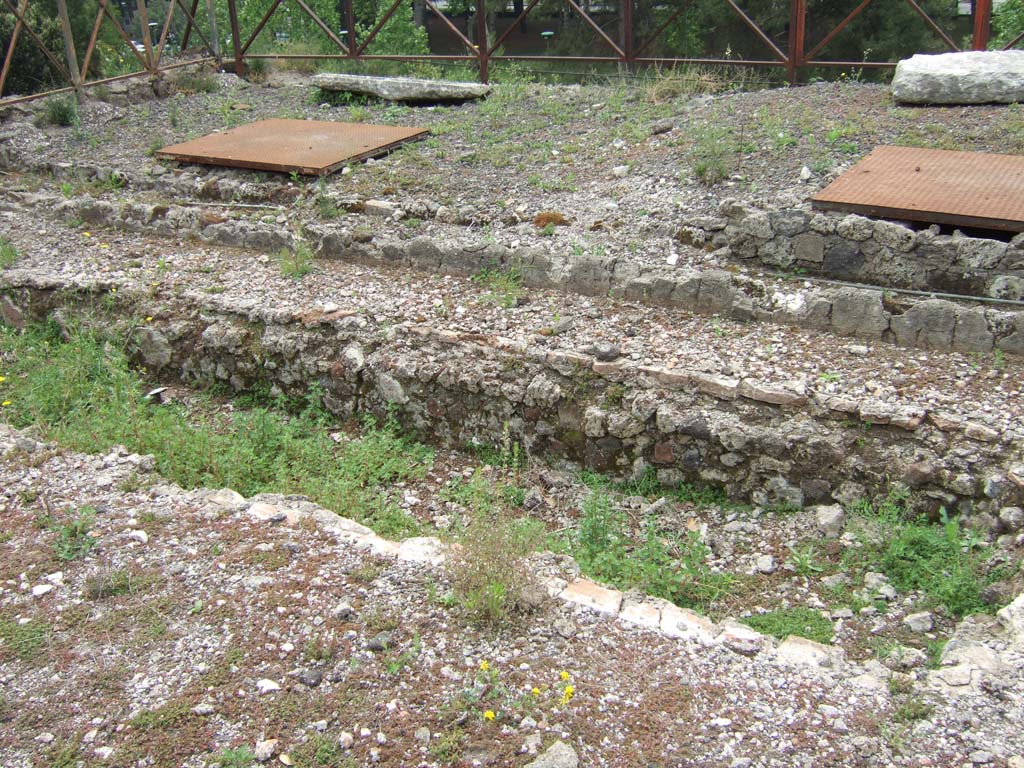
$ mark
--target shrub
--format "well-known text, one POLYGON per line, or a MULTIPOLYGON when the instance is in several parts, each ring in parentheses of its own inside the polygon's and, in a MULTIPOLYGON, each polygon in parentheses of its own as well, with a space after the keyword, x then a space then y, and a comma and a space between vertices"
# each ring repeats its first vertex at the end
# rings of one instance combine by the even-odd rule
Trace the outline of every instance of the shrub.
POLYGON ((536 526, 524 525, 510 515, 502 500, 502 492, 494 483, 478 472, 470 482, 448 491, 452 497, 468 507, 469 521, 456 537, 457 545, 452 548, 446 561, 446 568, 456 603, 471 622, 495 625, 503 624, 525 609, 524 593, 534 586, 525 559, 540 544, 541 536, 536 526))
POLYGON ((76 98, 72 95, 61 95, 52 97, 46 100, 44 115, 48 124, 64 127, 79 125, 79 119, 76 98))
POLYGON ((1005 0, 994 11, 991 21, 992 31, 992 40, 989 47, 996 48, 1002 48, 1024 31, 1024 0, 1005 0))

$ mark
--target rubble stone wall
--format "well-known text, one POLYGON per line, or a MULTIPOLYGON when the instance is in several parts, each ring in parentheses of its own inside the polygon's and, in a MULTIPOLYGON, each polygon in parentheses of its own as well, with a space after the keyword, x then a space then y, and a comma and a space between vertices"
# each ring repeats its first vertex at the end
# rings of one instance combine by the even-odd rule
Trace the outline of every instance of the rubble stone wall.
POLYGON ((814 211, 806 204, 767 210, 728 199, 720 206, 721 217, 703 217, 685 225, 679 235, 684 241, 726 249, 726 257, 741 261, 756 260, 773 269, 889 287, 1021 301, 1024 297, 1024 234, 1008 241, 965 236, 958 231, 951 235, 941 235, 937 226, 916 230, 900 223, 863 217, 855 214, 843 215, 814 211))
MULTIPOLYGON (((487 242, 468 244, 421 237, 406 240, 377 238, 367 232, 337 225, 308 226, 305 236, 313 242, 317 256, 375 264, 393 264, 426 271, 468 275, 492 268, 517 268, 527 285, 660 304, 746 321, 769 322, 813 328, 849 336, 886 341, 900 345, 985 354, 997 349, 1010 354, 1024 354, 1024 307, 1003 308, 941 299, 887 295, 882 289, 804 285, 781 288, 727 270, 655 265, 591 254, 575 255, 536 248, 511 248, 487 242)), ((179 236, 193 236, 217 244, 269 251, 296 246, 298 236, 286 225, 273 221, 215 215, 196 207, 149 203, 116 203, 84 197, 48 201, 67 218, 76 218, 92 225, 179 236)), ((1015 245, 1000 244, 1016 258, 1024 259, 1024 252, 1015 245)), ((710 237, 733 237, 728 224, 710 237)), ((777 241, 790 236, 773 236, 777 241)))
MULTIPOLYGON (((304 395, 314 383, 322 389, 326 406, 339 416, 396 409, 401 422, 443 443, 499 445, 504 438, 515 440, 531 455, 547 455, 618 476, 635 475, 651 466, 665 485, 689 483, 721 485, 731 497, 766 504, 848 503, 883 491, 894 481, 914 488, 920 508, 934 512, 941 504, 999 532, 1001 511, 1024 502, 1024 429, 969 421, 921 406, 844 398, 808 391, 796 384, 731 378, 690 370, 648 368, 621 361, 603 362, 587 355, 547 351, 500 337, 456 333, 411 322, 386 328, 354 310, 297 313, 287 309, 233 305, 224 297, 185 293, 144 309, 155 321, 129 329, 134 356, 160 377, 205 385, 222 383, 239 392, 263 384, 288 395, 304 395)), ((6 273, 0 288, 0 313, 7 324, 23 324, 34 318, 75 315, 106 327, 137 315, 138 302, 154 302, 145 295, 112 295, 83 286, 58 284, 49 278, 6 273)))

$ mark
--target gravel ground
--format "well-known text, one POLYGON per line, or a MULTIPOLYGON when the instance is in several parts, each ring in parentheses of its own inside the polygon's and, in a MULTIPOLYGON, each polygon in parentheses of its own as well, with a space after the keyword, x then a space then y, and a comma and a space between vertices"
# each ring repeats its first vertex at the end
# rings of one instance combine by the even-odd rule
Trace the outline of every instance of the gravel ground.
MULTIPOLYGON (((263 749, 297 765, 524 765, 558 740, 571 747, 582 765, 632 766, 1019 765, 1023 682, 1020 657, 991 690, 948 701, 911 674, 890 674, 876 662, 856 666, 837 655, 823 667, 789 663, 768 651, 748 657, 725 646, 672 639, 553 602, 497 633, 467 628, 436 596, 446 591, 444 574, 431 567, 371 556, 333 538, 308 521, 254 518, 252 502, 226 492, 183 491, 152 476, 148 459, 119 450, 93 457, 60 451, 5 428, 1 434, 4 534, 0 594, 0 693, 3 697, 0 761, 4 766, 90 765, 228 766, 226 750, 263 749), (92 549, 80 560, 55 559, 56 531, 40 527, 45 515, 61 526, 85 503, 96 509, 92 549), (933 708, 923 720, 907 716, 908 704, 933 708)), ((258 501, 301 507, 303 502, 270 497, 258 501)))
MULTIPOLYGON (((752 656, 672 639, 552 603, 498 635, 466 627, 434 597, 445 586, 443 573, 357 551, 307 524, 257 522, 248 512, 249 502, 170 488, 154 477, 133 491, 126 478, 146 473, 147 459, 122 453, 92 458, 60 451, 7 431, 2 435, 0 567, 0 765, 230 765, 223 751, 278 738, 274 752, 302 765, 523 765, 558 739, 573 747, 582 766, 1021 765, 1024 677, 1019 644, 991 641, 1005 662, 995 682, 955 699, 940 691, 920 665, 901 670, 894 681, 875 657, 880 643, 920 647, 953 631, 953 621, 939 616, 933 638, 909 635, 901 620, 914 609, 915 595, 900 595, 886 615, 833 615, 839 651, 828 667, 789 666, 767 651, 752 656), (83 560, 57 561, 52 531, 38 527, 42 514, 63 522, 85 503, 96 508, 97 547, 83 560), (101 585, 115 573, 129 574, 135 586, 107 596, 101 585), (393 633, 388 650, 368 649, 381 632, 393 633), (576 694, 564 702, 562 671, 568 672, 576 694), (909 717, 907 706, 934 706, 924 719, 909 717), (263 679, 281 687, 260 695, 263 679)), ((736 94, 666 96, 658 88, 507 86, 483 104, 414 109, 390 105, 321 106, 294 76, 265 88, 218 75, 219 90, 121 106, 92 100, 82 106, 79 128, 36 127, 14 111, 1 128, 0 143, 21 161, 152 173, 149 149, 259 117, 307 117, 424 125, 433 138, 316 184, 242 171, 213 171, 207 177, 259 183, 300 204, 274 203, 254 214, 296 223, 316 218, 307 202, 319 194, 391 200, 407 208, 447 206, 465 214, 459 226, 430 219, 373 223, 385 233, 578 248, 660 263, 672 254, 701 267, 709 256, 674 241, 680 216, 715 212, 722 197, 805 196, 878 143, 905 143, 1020 153, 1024 150, 1024 115, 1018 107, 896 108, 882 88, 848 83, 736 94), (728 177, 708 188, 693 178, 706 138, 726 132, 728 177), (569 223, 544 237, 531 220, 544 209, 563 212, 569 223)), ((613 343, 636 364, 688 367, 775 382, 800 381, 811 391, 918 406, 1003 429, 1021 429, 1024 371, 1020 361, 898 348, 805 330, 748 324, 624 302, 533 290, 518 307, 501 307, 473 280, 321 261, 301 282, 285 277, 273 256, 130 233, 92 230, 62 220, 33 195, 57 193, 158 200, 154 193, 85 179, 62 190, 59 179, 15 169, 3 178, 3 233, 21 252, 12 274, 139 293, 144 314, 160 319, 163 298, 194 291, 212 304, 354 309, 381 328, 408 322, 505 337, 567 352, 613 343)), ((814 529, 810 512, 772 520, 760 512, 671 506, 680 525, 718 532, 712 566, 751 574, 750 589, 715 618, 778 604, 829 605, 821 585, 784 567, 791 548, 814 529), (768 555, 781 567, 757 576, 757 558, 768 555)), ((450 474, 473 470, 469 458, 445 455, 422 486, 407 490, 422 502, 409 510, 427 521, 448 509, 436 493, 450 474)), ((573 479, 551 488, 537 474, 528 483, 545 495, 551 527, 571 524, 583 492, 573 479)), ((184 193, 170 202, 224 207, 184 193)), ((759 275, 783 293, 800 285, 759 275)), ((621 499, 622 508, 638 513, 648 501, 621 499)), ((343 214, 358 228, 366 216, 343 214)))

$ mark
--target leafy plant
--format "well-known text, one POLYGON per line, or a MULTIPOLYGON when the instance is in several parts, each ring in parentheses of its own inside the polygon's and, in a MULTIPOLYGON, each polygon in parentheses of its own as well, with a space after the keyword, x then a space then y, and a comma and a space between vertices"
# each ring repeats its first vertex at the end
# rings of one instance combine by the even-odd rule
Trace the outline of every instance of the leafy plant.
POLYGON ((220 764, 221 768, 250 768, 256 760, 256 756, 248 746, 243 745, 238 747, 225 749, 216 756, 216 760, 220 764))
POLYGON ((601 491, 594 491, 584 500, 582 514, 575 537, 570 543, 570 550, 585 573, 622 589, 638 588, 649 594, 667 599, 681 606, 706 610, 729 591, 733 578, 731 574, 713 572, 705 562, 710 551, 695 532, 682 537, 662 531, 653 517, 648 519, 639 541, 634 541, 625 532, 625 516, 615 509, 609 496, 601 491))
POLYGON ((789 547, 791 554, 789 561, 793 566, 797 574, 808 577, 821 572, 824 568, 817 561, 818 552, 816 547, 812 542, 802 547, 789 547))
POLYGON ((58 529, 58 536, 54 546, 55 555, 60 559, 68 561, 85 557, 91 551, 97 540, 90 534, 95 518, 95 509, 90 506, 83 506, 77 513, 73 519, 58 529))
POLYGON ((525 557, 535 550, 539 540, 537 528, 519 525, 509 514, 494 483, 478 472, 469 486, 456 490, 460 502, 468 507, 469 522, 456 536, 457 547, 453 547, 446 561, 446 569, 456 603, 470 621, 494 625, 504 624, 525 607, 524 594, 533 582, 525 564, 525 557))
POLYGON ((905 488, 896 487, 877 505, 866 503, 859 504, 858 511, 861 520, 860 547, 848 551, 844 559, 844 566, 864 571, 875 570, 887 575, 896 589, 903 591, 920 590, 932 605, 944 605, 953 616, 960 617, 976 612, 991 612, 996 606, 987 605, 981 598, 981 590, 1002 576, 1001 570, 986 568, 988 551, 977 547, 978 540, 971 531, 962 529, 956 519, 949 517, 944 508, 939 510, 939 522, 931 522, 923 516, 910 517, 906 510, 908 494, 905 488))
POLYGON ((804 607, 793 607, 750 616, 740 619, 743 623, 764 634, 783 639, 791 635, 796 635, 825 644, 830 643, 833 635, 833 624, 819 611, 804 607))

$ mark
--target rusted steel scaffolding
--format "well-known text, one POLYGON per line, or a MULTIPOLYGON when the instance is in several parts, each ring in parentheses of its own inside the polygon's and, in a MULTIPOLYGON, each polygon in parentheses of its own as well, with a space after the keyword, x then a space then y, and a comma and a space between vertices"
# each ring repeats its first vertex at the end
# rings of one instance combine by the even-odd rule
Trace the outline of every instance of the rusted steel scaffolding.
MULTIPOLYGON (((67 86, 43 93, 0 100, 0 105, 129 78, 150 75, 201 62, 212 62, 243 75, 249 61, 256 59, 343 59, 352 61, 387 60, 415 62, 461 62, 476 66, 481 82, 488 82, 491 61, 606 63, 646 66, 668 66, 692 64, 784 69, 789 83, 796 83, 802 71, 815 67, 862 68, 892 68, 894 63, 883 61, 842 61, 822 58, 827 46, 872 4, 907 4, 950 52, 961 50, 951 35, 930 16, 916 0, 860 0, 844 19, 817 40, 807 40, 808 0, 790 0, 789 23, 783 40, 774 37, 742 8, 739 0, 720 0, 769 52, 771 58, 759 59, 666 57, 648 54, 668 28, 693 6, 695 0, 681 0, 656 29, 641 38, 634 26, 634 0, 608 0, 602 7, 617 9, 619 33, 615 40, 577 0, 564 0, 563 12, 574 15, 595 34, 602 51, 588 56, 540 55, 510 55, 500 52, 507 39, 538 7, 540 0, 530 0, 503 33, 489 44, 475 44, 433 0, 424 0, 425 8, 458 43, 465 53, 449 55, 373 55, 366 51, 405 0, 395 0, 364 37, 357 36, 352 0, 344 3, 347 30, 336 32, 318 16, 305 0, 273 0, 261 20, 250 31, 240 29, 237 0, 226 0, 230 32, 231 57, 225 58, 219 48, 215 29, 208 35, 196 21, 200 0, 168 0, 168 9, 158 39, 154 41, 145 0, 135 0, 142 40, 134 41, 112 8, 113 0, 98 0, 98 10, 84 55, 79 59, 69 21, 67 0, 56 0, 64 44, 64 57, 48 49, 26 18, 31 4, 42 0, 0 0, 0 12, 13 14, 15 22, 0 72, 0 95, 7 80, 16 47, 23 35, 42 51, 67 86), (253 54, 248 51, 265 27, 288 4, 310 17, 338 52, 330 54, 253 54), (141 66, 137 71, 115 77, 90 79, 99 34, 104 25, 111 27, 141 66), (164 61, 171 21, 177 13, 185 26, 180 48, 184 50, 198 37, 201 53, 187 60, 164 61)), ((984 51, 989 43, 992 0, 973 0, 971 49, 984 51)), ((475 0, 475 40, 488 40, 486 0, 475 0)), ((1013 49, 1024 37, 1023 32, 1004 47, 1013 49)))

